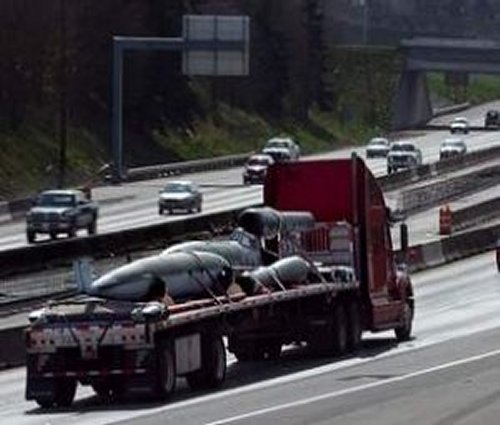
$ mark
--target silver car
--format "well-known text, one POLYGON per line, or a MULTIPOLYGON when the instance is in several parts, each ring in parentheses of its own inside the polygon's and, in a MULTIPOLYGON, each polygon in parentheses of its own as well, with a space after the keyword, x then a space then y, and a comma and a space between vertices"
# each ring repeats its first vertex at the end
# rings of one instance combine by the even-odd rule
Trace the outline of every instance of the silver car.
POLYGON ((469 123, 467 118, 463 117, 456 117, 451 121, 450 126, 450 132, 453 134, 457 133, 468 134, 469 130, 469 123))
POLYGON ((371 158, 380 157, 385 158, 389 151, 391 146, 389 140, 385 138, 381 137, 376 137, 371 139, 367 146, 366 150, 366 154, 367 158, 371 158))
POLYGON ((158 202, 158 211, 161 216, 166 211, 171 214, 176 210, 184 210, 190 213, 197 211, 198 212, 202 212, 202 195, 197 185, 190 181, 171 181, 166 184, 164 188, 160 190, 158 202))
POLYGON ((463 155, 467 152, 467 147, 464 141, 460 138, 447 138, 441 145, 439 154, 440 156, 440 160, 446 159, 451 157, 463 155))

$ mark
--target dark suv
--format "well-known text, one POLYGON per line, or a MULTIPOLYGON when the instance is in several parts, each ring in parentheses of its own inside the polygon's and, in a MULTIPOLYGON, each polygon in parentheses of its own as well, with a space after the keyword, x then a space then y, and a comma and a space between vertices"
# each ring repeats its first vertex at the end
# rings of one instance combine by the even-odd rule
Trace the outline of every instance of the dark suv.
POLYGON ((500 112, 497 110, 490 110, 486 112, 485 120, 485 124, 484 124, 486 128, 498 128, 500 125, 500 112))
POLYGON ((93 202, 80 190, 51 190, 45 191, 39 194, 33 206, 27 214, 26 221, 26 232, 28 243, 34 243, 37 234, 49 234, 51 239, 56 239, 58 234, 66 234, 70 237, 74 237, 79 229, 86 229, 89 235, 95 234, 97 229, 98 206, 93 202))

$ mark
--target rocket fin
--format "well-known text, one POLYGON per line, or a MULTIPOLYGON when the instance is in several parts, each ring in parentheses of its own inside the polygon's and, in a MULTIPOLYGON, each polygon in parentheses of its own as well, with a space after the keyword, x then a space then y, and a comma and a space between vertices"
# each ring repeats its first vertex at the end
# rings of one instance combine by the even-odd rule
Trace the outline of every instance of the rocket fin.
POLYGON ((73 270, 77 287, 80 293, 92 294, 92 285, 94 274, 94 270, 90 263, 90 259, 87 257, 83 257, 73 261, 73 270))

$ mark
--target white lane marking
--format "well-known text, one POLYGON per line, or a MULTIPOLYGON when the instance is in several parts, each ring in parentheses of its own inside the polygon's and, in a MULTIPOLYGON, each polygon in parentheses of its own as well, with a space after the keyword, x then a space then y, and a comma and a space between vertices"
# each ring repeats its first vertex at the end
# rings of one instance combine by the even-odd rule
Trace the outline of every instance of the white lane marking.
POLYGON ((302 406, 331 398, 334 398, 374 388, 388 385, 440 371, 475 362, 500 355, 500 350, 496 350, 487 353, 450 362, 397 377, 388 379, 381 381, 349 388, 299 400, 274 406, 235 416, 207 423, 205 425, 221 425, 235 422, 252 417, 265 415, 266 414, 294 407, 302 406))

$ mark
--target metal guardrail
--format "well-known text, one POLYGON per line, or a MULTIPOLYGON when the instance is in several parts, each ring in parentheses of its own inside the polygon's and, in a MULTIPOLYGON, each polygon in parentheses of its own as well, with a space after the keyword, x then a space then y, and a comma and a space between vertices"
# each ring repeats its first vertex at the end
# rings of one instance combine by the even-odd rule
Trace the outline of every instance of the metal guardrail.
POLYGON ((141 167, 129 169, 126 174, 125 179, 127 181, 135 181, 169 176, 195 172, 219 169, 243 165, 246 161, 254 152, 248 152, 248 153, 224 156, 211 159, 204 159, 173 163, 141 167))

